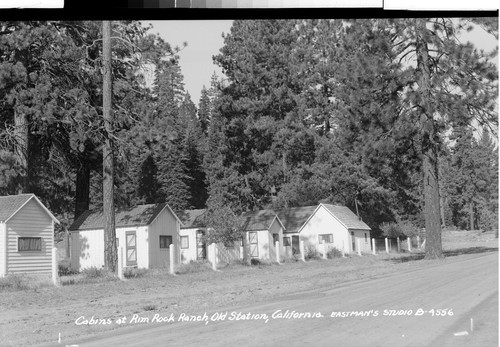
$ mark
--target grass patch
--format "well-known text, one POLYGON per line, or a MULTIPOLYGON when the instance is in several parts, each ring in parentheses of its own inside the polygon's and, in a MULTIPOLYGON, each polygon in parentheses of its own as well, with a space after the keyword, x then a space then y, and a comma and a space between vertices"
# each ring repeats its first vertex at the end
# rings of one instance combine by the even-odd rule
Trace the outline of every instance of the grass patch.
POLYGON ((201 261, 192 261, 187 264, 181 264, 177 266, 175 270, 175 274, 181 274, 196 273, 209 271, 211 270, 211 266, 208 261, 204 260, 199 260, 201 261))
POLYGON ((157 306, 156 305, 152 305, 151 304, 143 306, 143 311, 155 311, 157 310, 157 306))
POLYGON ((73 285, 87 284, 94 283, 100 283, 104 282, 117 281, 118 279, 114 273, 110 273, 104 269, 93 267, 91 268, 85 269, 80 273, 75 275, 60 277, 60 283, 62 286, 73 285))
POLYGON ((47 276, 42 276, 23 274, 12 274, 0 279, 0 292, 18 291, 27 290, 35 290, 43 287, 47 287, 53 285, 50 278, 47 276))

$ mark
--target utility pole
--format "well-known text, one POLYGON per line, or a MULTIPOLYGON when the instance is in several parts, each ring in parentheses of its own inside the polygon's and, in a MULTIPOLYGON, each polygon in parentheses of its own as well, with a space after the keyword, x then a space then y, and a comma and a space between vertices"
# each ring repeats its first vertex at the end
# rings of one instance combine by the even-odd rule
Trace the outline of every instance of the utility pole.
POLYGON ((104 243, 105 269, 114 273, 117 268, 117 251, 115 227, 114 188, 114 164, 113 123, 112 100, 112 75, 111 52, 111 21, 103 21, 103 97, 103 104, 104 134, 105 139, 103 149, 103 203, 104 225, 104 243))

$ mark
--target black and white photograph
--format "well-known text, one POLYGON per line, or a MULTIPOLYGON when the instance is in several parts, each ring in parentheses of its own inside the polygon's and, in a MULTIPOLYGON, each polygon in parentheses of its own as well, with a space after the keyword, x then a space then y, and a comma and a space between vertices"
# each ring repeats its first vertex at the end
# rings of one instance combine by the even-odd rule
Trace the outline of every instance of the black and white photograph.
POLYGON ((270 0, 267 9, 250 9, 252 0, 228 2, 192 1, 174 1, 170 9, 160 0, 145 11, 130 0, 126 15, 94 18, 60 10, 0 10, 0 346, 461 346, 494 347, 499 345, 498 155, 498 10, 466 12, 368 11, 337 12, 320 0, 312 10, 297 0, 281 16, 270 0))

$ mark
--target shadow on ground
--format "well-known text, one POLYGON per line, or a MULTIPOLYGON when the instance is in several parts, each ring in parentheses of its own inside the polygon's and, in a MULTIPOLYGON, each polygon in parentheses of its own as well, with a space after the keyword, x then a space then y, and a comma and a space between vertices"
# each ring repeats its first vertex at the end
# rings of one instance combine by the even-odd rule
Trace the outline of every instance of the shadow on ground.
MULTIPOLYGON (((466 247, 468 248, 463 248, 451 250, 443 250, 445 257, 450 257, 468 254, 476 254, 494 252, 498 252, 498 248, 490 247, 466 247)), ((425 256, 425 252, 420 252, 418 253, 413 253, 413 254, 396 258, 389 258, 385 260, 395 263, 403 263, 413 261, 422 260, 425 256)))

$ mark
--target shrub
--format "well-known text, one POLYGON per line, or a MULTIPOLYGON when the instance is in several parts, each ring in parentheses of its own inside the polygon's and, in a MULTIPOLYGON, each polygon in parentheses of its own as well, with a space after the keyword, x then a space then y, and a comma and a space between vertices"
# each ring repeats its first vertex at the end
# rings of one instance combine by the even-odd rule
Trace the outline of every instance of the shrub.
POLYGON ((401 227, 398 223, 391 222, 387 223, 385 222, 380 225, 380 229, 382 230, 384 236, 390 238, 396 238, 404 235, 403 231, 401 227))
POLYGON ((148 304, 150 305, 145 305, 143 308, 144 311, 153 311, 157 310, 157 306, 155 305, 148 304))
POLYGON ((335 248, 331 248, 327 253, 327 258, 330 259, 342 257, 343 255, 342 251, 341 251, 334 247, 335 248))
POLYGON ((10 274, 3 278, 0 278, 0 292, 11 291, 34 290, 38 288, 44 287, 53 285, 50 278, 42 276, 21 274, 10 274))
POLYGON ((131 268, 125 268, 123 272, 124 279, 125 278, 129 279, 131 278, 135 278, 142 277, 148 273, 149 272, 145 269, 131 268))
POLYGON ((305 252, 304 256, 306 260, 316 259, 320 259, 321 257, 319 252, 315 246, 310 244, 307 244, 305 248, 305 252))
POLYGON ((88 279, 99 278, 105 277, 107 275, 107 271, 103 270, 105 269, 95 267, 91 267, 91 268, 84 269, 82 272, 83 276, 88 279))

